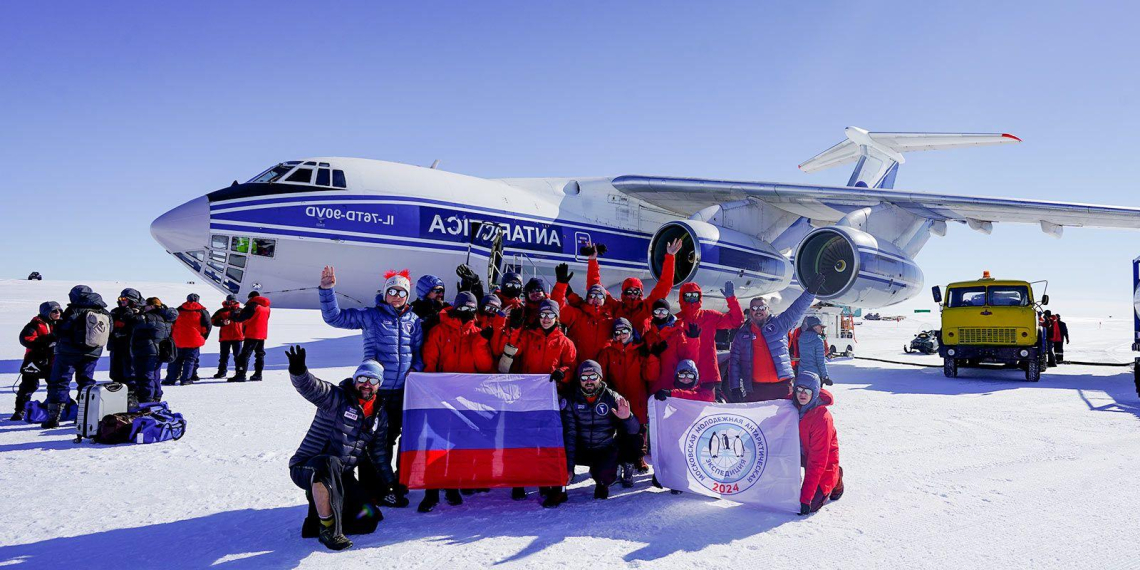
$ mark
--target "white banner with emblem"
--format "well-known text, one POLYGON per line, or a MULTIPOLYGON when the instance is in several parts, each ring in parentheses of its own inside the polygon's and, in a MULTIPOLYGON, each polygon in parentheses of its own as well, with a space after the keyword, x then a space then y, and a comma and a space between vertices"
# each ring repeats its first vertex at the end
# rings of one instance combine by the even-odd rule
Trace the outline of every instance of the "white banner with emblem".
POLYGON ((787 512, 798 512, 801 479, 798 411, 790 400, 740 404, 723 404, 672 398, 661 401, 651 398, 649 402, 649 430, 654 471, 659 482, 665 487, 787 512))

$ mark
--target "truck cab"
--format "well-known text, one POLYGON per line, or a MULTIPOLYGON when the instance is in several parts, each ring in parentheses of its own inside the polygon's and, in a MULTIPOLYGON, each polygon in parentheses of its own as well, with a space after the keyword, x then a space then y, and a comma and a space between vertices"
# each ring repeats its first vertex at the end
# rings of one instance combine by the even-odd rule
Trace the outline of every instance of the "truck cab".
MULTIPOLYGON (((944 296, 938 286, 933 288, 934 300, 940 305, 941 323, 939 354, 944 360, 944 374, 948 377, 957 377, 959 367, 971 367, 983 364, 998 364, 1015 365, 1024 370, 1028 381, 1038 381, 1046 359, 1044 332, 1039 321, 1039 306, 1035 299, 1032 285, 1026 281, 993 279, 987 270, 979 280, 949 283, 944 296)), ((1043 295, 1041 305, 1048 304, 1048 295, 1043 295)))

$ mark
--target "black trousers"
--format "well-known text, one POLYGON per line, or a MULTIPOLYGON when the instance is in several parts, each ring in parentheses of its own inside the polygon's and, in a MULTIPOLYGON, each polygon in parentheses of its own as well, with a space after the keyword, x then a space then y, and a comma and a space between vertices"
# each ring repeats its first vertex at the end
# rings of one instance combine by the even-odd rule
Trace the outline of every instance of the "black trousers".
POLYGON ((254 371, 254 376, 261 376, 264 368, 264 358, 265 354, 264 345, 264 340, 247 339, 243 344, 242 350, 240 354, 235 360, 235 367, 236 371, 239 376, 244 375, 248 368, 249 361, 251 356, 255 356, 254 371))
POLYGON ((232 352, 236 368, 236 366, 242 350, 242 341, 220 341, 220 351, 218 369, 219 373, 224 374, 228 368, 230 353, 232 352))
POLYGON ((646 453, 647 445, 647 425, 642 425, 638 433, 632 434, 625 433, 624 431, 619 432, 617 439, 619 450, 619 463, 639 463, 646 453))
POLYGON ((1064 344, 1064 340, 1060 341, 1056 341, 1052 343, 1056 362, 1060 363, 1063 362, 1064 344))
POLYGON ((109 376, 112 381, 130 385, 129 384, 135 376, 133 369, 133 361, 129 346, 129 344, 121 347, 115 346, 110 348, 110 363, 109 376))
POLYGON ((38 390, 41 380, 47 381, 50 374, 50 364, 46 363, 39 363, 36 372, 27 373, 24 369, 28 368, 29 359, 25 358, 21 367, 20 377, 21 381, 18 387, 15 403, 15 411, 21 411, 34 393, 38 390))
POLYGON ((373 532, 383 517, 376 505, 367 499, 350 468, 346 469, 339 458, 328 455, 319 455, 310 459, 305 463, 290 468, 290 477, 293 483, 305 491, 308 504, 308 513, 302 525, 302 538, 312 538, 318 536, 322 526, 316 510, 312 489, 314 483, 321 483, 328 489, 335 530, 340 534, 367 534, 373 532))
POLYGON ((618 444, 602 448, 592 449, 578 448, 575 452, 574 464, 589 467, 589 473, 596 484, 604 486, 612 485, 616 481, 620 452, 618 444))

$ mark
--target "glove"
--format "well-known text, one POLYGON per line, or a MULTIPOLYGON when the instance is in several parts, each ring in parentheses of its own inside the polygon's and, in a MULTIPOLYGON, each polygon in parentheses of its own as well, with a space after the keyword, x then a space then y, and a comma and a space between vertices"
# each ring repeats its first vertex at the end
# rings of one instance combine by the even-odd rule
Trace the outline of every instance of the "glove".
POLYGON ((817 294, 827 278, 823 274, 819 274, 814 277, 807 285, 807 290, 813 294, 817 294))
POLYGON ((470 267, 465 264, 461 264, 456 269, 457 276, 464 282, 476 282, 481 281, 479 277, 470 267))
POLYGON ((524 309, 521 306, 511 310, 508 322, 509 328, 515 329, 522 328, 525 321, 524 309))
POLYGON ((729 281, 726 281, 722 290, 721 291, 726 299, 730 298, 735 297, 735 291, 733 282, 729 281))
POLYGON ((565 373, 560 369, 556 369, 551 373, 550 378, 550 382, 561 382, 565 377, 565 373))
POLYGON ((285 352, 289 362, 288 369, 290 374, 294 376, 299 376, 304 374, 307 369, 305 361, 306 359, 306 349, 298 345, 295 345, 285 352))
POLYGON ((821 379, 822 384, 829 386, 833 385, 833 381, 831 381, 829 377, 825 377, 821 379))
POLYGON ((606 245, 598 242, 595 246, 598 256, 602 256, 606 253, 608 249, 606 245))
POLYGON ((556 281, 560 283, 568 284, 574 275, 569 269, 568 264, 562 263, 555 267, 556 281))
POLYGON ((657 391, 654 395, 655 400, 664 401, 671 394, 671 390, 667 389, 662 389, 657 391))
POLYGON ((800 509, 798 515, 802 515, 801 516, 810 514, 810 505, 806 503, 800 503, 800 509))
POLYGON ((647 343, 642 343, 637 349, 639 354, 643 357, 649 357, 651 354, 651 349, 647 343))
POLYGON ((585 256, 591 256, 596 254, 596 247, 592 245, 583 245, 579 251, 580 255, 585 256))
POLYGON ((494 332, 493 327, 487 326, 480 331, 480 335, 485 339, 489 341, 493 338, 494 332))
POLYGON ((665 341, 661 341, 654 344, 648 351, 654 356, 660 356, 668 349, 668 345, 665 341))
POLYGON ((696 339, 700 337, 701 333, 701 329, 699 325, 695 322, 689 324, 685 333, 687 337, 696 339))

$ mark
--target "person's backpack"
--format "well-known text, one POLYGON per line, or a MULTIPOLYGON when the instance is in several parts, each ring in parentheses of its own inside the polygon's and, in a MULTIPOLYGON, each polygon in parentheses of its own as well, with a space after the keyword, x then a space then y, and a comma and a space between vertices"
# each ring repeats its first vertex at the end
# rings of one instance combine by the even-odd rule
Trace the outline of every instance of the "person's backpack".
POLYGON ((158 361, 164 363, 170 363, 174 361, 176 356, 176 348, 172 339, 168 337, 159 340, 158 347, 158 361))
POLYGON ((185 434, 186 424, 182 414, 170 411, 165 401, 160 403, 146 404, 142 405, 140 410, 148 414, 134 419, 129 439, 136 443, 153 443, 179 439, 185 434))
POLYGON ((84 346, 91 348, 100 348, 105 347, 108 342, 112 328, 112 322, 109 314, 92 311, 88 311, 83 317, 82 325, 79 328, 79 342, 84 346))

